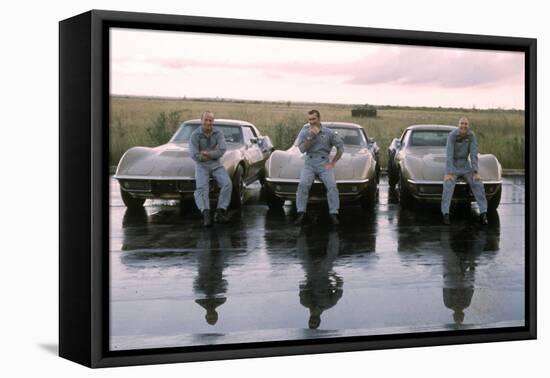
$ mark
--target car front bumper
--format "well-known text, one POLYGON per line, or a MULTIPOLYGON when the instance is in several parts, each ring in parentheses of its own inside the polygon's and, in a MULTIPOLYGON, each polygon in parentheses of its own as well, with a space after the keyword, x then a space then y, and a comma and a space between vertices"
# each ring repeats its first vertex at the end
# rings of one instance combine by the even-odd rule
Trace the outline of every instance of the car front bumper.
MULTIPOLYGON (((176 176, 172 177, 162 176, 157 177, 137 176, 115 176, 114 178, 118 180, 121 189, 129 193, 135 198, 158 199, 189 199, 193 198, 195 187, 195 181, 194 177, 184 177, 176 176)), ((210 190, 212 192, 218 191, 215 181, 211 179, 210 190)))
MULTIPOLYGON (((408 179, 407 182, 408 188, 412 196, 416 199, 420 201, 432 202, 441 201, 443 189, 443 181, 438 181, 416 180, 408 179)), ((466 202, 475 200, 473 195, 467 183, 462 180, 457 180, 453 196, 453 201, 466 202)), ((502 182, 500 179, 495 181, 483 181, 483 183, 487 200, 489 200, 501 190, 502 182)))
MULTIPOLYGON (((366 194, 369 185, 376 185, 375 181, 367 178, 359 180, 336 180, 340 201, 347 202, 357 201, 366 194)), ((281 199, 295 201, 299 183, 299 179, 266 178, 266 183, 275 196, 281 199)), ((319 180, 315 179, 311 187, 309 194, 308 202, 314 203, 327 201, 326 190, 323 183, 319 180)))

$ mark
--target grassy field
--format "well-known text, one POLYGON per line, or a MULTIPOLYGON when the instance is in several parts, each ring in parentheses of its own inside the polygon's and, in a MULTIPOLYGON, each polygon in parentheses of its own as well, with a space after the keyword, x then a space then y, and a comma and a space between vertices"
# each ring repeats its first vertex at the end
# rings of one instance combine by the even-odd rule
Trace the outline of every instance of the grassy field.
POLYGON ((504 168, 516 169, 524 168, 524 111, 457 110, 412 108, 379 108, 377 118, 351 118, 352 105, 318 104, 266 103, 156 99, 121 97, 112 97, 111 102, 110 141, 110 165, 116 165, 124 152, 132 146, 156 146, 166 142, 182 121, 200 117, 202 110, 212 110, 216 117, 246 120, 256 125, 262 133, 270 136, 277 149, 286 149, 291 145, 298 131, 306 121, 307 111, 314 108, 319 110, 323 120, 353 122, 364 126, 368 135, 376 140, 381 149, 382 167, 387 167, 387 148, 394 137, 400 136, 404 128, 412 124, 428 123, 456 125, 459 118, 464 115, 470 119, 472 127, 478 138, 481 153, 491 153, 496 155, 504 168))

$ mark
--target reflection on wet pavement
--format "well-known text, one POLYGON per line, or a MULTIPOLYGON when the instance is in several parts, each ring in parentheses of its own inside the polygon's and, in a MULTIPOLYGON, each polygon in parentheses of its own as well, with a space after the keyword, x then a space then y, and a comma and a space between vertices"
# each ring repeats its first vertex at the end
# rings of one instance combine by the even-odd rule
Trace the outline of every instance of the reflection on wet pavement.
POLYGON ((476 207, 455 210, 452 227, 442 225, 437 206, 428 206, 404 211, 393 201, 386 182, 381 182, 378 203, 374 211, 364 212, 358 206, 341 210, 341 226, 337 229, 331 228, 323 208, 313 208, 309 223, 300 228, 293 225, 293 212, 289 203, 282 212, 269 212, 259 199, 259 186, 249 187, 247 204, 240 210, 231 212, 233 223, 206 229, 201 227, 199 214, 191 210, 180 208, 177 202, 147 201, 142 211, 129 211, 122 205, 116 181, 111 179, 111 235, 110 256, 111 278, 111 348, 115 350, 332 337, 517 326, 524 326, 524 184, 522 176, 505 180, 501 205, 496 213, 490 214, 490 226, 479 227, 476 207))

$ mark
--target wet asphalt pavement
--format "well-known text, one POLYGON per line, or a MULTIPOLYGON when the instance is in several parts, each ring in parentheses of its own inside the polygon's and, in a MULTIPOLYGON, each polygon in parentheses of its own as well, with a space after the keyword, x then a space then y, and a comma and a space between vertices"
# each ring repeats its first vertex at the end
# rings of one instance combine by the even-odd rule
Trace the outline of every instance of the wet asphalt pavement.
POLYGON ((363 211, 359 206, 341 209, 341 224, 337 230, 330 227, 323 208, 313 208, 309 223, 299 228, 293 225, 294 214, 289 204, 280 212, 271 212, 259 199, 259 185, 253 185, 247 192, 247 204, 239 211, 231 211, 232 223, 203 230, 199 212, 180 208, 177 201, 146 201, 144 211, 128 212, 120 198, 118 183, 111 178, 111 234, 110 257, 111 279, 111 349, 116 350, 333 337, 517 326, 524 326, 524 214, 524 177, 505 178, 500 208, 489 217, 490 226, 480 227, 476 207, 456 210, 451 227, 442 225, 438 205, 403 211, 394 201, 384 176, 380 185, 378 204, 373 211, 363 211))

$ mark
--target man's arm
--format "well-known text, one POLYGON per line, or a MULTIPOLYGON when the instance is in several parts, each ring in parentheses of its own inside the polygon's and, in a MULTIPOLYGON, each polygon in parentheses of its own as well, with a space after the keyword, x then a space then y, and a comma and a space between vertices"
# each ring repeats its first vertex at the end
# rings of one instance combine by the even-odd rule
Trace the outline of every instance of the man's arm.
POLYGON ((190 154, 193 160, 197 162, 201 162, 202 158, 201 154, 199 150, 198 134, 192 133, 190 139, 190 144, 189 142, 190 150, 190 154))
POLYGON ((477 140, 474 134, 472 132, 470 140, 470 159, 473 171, 476 173, 478 172, 478 145, 477 140))
POLYGON ((226 151, 226 145, 225 138, 223 132, 218 132, 216 135, 216 148, 212 150, 208 151, 208 153, 211 159, 218 159, 222 157, 226 151))
POLYGON ((343 154, 344 150, 344 145, 343 141, 339 135, 335 132, 333 132, 331 138, 331 143, 337 150, 337 152, 331 163, 333 164, 331 165, 335 165, 338 160, 340 159, 343 154))
POLYGON ((325 165, 325 169, 329 170, 334 168, 336 164, 336 163, 341 157, 343 155, 344 149, 343 145, 344 145, 342 140, 338 134, 334 132, 330 135, 330 141, 332 146, 336 147, 337 151, 336 155, 334 156, 333 160, 325 165))
POLYGON ((447 139, 446 148, 446 175, 454 175, 456 170, 454 164, 454 150, 455 140, 456 136, 451 132, 448 137, 447 139))
POLYGON ((310 137, 308 129, 304 128, 300 133, 298 139, 298 145, 300 152, 304 153, 308 151, 310 147, 314 144, 315 138, 316 137, 310 137))

